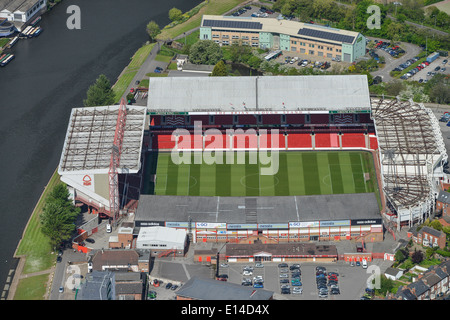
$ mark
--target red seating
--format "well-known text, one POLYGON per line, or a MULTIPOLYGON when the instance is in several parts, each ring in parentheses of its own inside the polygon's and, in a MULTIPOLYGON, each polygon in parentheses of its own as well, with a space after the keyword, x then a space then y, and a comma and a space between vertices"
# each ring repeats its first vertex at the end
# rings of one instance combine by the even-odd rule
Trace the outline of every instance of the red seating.
POLYGON ((289 133, 288 136, 288 149, 293 148, 312 148, 312 144, 311 135, 308 133, 289 133))
POLYGON ((204 138, 205 142, 205 150, 216 149, 220 150, 221 149, 227 149, 229 148, 230 140, 230 136, 225 133, 210 135, 207 134, 207 131, 206 134, 204 138))
POLYGON ((257 138, 258 138, 256 134, 246 133, 237 133, 235 132, 233 136, 233 149, 257 149, 258 145, 257 138))
POLYGON ((315 139, 315 147, 318 148, 338 148, 340 147, 339 142, 339 137, 337 133, 316 133, 314 137, 315 139))
POLYGON ((285 138, 284 134, 261 133, 260 133, 259 138, 259 148, 262 149, 272 149, 270 148, 277 149, 284 149, 285 147, 285 138))
POLYGON ((366 136, 362 133, 345 133, 341 136, 342 140, 342 147, 345 148, 366 148, 366 136))
POLYGON ((370 147, 369 148, 373 150, 377 150, 378 148, 378 140, 376 136, 371 136, 373 135, 369 136, 370 140, 369 139, 370 143, 370 147))
POLYGON ((194 149, 199 150, 203 149, 203 136, 201 135, 197 135, 191 134, 189 135, 180 135, 178 139, 178 141, 177 148, 181 150, 190 149, 194 149))
POLYGON ((172 135, 170 134, 161 134, 154 136, 152 139, 152 148, 155 149, 174 149, 176 144, 175 137, 174 135, 172 141, 172 135))

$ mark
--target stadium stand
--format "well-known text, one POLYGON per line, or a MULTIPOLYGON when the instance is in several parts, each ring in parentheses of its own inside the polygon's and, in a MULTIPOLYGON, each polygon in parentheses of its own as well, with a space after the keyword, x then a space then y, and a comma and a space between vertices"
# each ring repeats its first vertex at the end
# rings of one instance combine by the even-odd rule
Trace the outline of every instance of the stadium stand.
POLYGON ((345 148, 366 148, 366 135, 363 133, 353 133, 349 132, 341 135, 342 147, 345 148))
POLYGON ((337 133, 315 133, 314 137, 313 137, 315 141, 315 148, 340 148, 339 137, 337 133))
POLYGON ((293 148, 312 148, 312 139, 310 133, 288 133, 287 140, 288 145, 287 146, 288 149, 293 148))

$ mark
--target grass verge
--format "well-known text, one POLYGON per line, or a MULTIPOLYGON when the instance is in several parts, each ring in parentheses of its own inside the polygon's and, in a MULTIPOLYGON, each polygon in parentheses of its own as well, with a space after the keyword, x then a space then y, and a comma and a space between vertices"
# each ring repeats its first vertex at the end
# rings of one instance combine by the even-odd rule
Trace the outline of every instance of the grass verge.
POLYGON ((246 1, 247 0, 209 0, 207 4, 202 7, 197 14, 193 15, 190 19, 184 22, 173 27, 165 27, 162 31, 157 37, 158 40, 165 40, 172 39, 188 31, 200 26, 202 17, 204 15, 218 15, 223 14, 233 9, 233 8, 246 1))

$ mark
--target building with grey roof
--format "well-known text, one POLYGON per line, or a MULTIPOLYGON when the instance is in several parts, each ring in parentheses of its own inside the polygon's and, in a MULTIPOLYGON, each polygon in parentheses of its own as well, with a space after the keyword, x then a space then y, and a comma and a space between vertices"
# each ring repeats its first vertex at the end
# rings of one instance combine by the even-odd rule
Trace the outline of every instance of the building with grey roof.
POLYGON ((247 287, 232 283, 210 279, 205 279, 194 276, 187 281, 181 288, 176 291, 176 300, 222 300, 226 301, 243 300, 255 301, 262 300, 273 300, 273 293, 274 292, 262 289, 256 289, 252 287, 247 287))
POLYGON ((149 81, 148 112, 165 113, 183 112, 194 115, 199 112, 230 112, 243 111, 256 113, 266 111, 298 112, 298 111, 315 113, 319 112, 327 113, 331 111, 342 112, 353 112, 370 111, 371 107, 366 75, 319 75, 315 76, 291 76, 287 77, 273 76, 208 77, 150 77, 149 81))
POLYGON ((84 281, 81 285, 76 297, 77 300, 115 300, 115 273, 110 271, 94 271, 87 274, 84 281))
POLYGON ((0 0, 0 18, 5 18, 13 22, 25 23, 44 11, 47 7, 47 0, 0 0))
POLYGON ((255 232, 270 238, 275 238, 281 241, 318 240, 318 238, 329 240, 334 238, 359 236, 371 233, 376 234, 383 232, 379 207, 374 193, 362 193, 358 194, 344 194, 309 196, 245 197, 204 197, 147 195, 141 194, 139 206, 135 214, 136 227, 164 226, 174 228, 182 228, 193 235, 193 242, 206 240, 221 241, 235 240, 247 237, 255 232))
POLYGON ((353 62, 360 57, 365 56, 366 39, 361 33, 294 21, 274 18, 242 17, 211 15, 203 15, 200 30, 200 40, 212 40, 222 46, 230 45, 236 42, 241 44, 264 49, 274 49, 309 55, 313 59, 319 59, 323 58, 336 59, 348 62, 353 62))

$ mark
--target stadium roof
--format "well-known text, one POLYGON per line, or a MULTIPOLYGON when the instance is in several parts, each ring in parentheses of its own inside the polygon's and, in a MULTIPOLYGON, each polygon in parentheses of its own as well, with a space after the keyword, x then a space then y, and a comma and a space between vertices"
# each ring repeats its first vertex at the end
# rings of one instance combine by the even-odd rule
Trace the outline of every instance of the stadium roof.
MULTIPOLYGON (((110 106, 79 108, 72 109, 63 149, 58 170, 59 174, 76 173, 108 173, 117 122, 119 106, 110 106)), ((124 134, 120 163, 119 173, 136 173, 140 168, 140 159, 146 113, 146 107, 127 106, 126 124, 124 134)))
POLYGON ((438 123, 432 111, 419 104, 409 101, 373 99, 372 112, 377 133, 385 194, 395 209, 413 207, 426 202, 434 202, 434 193, 431 180, 435 166, 440 161, 448 158, 438 123))
POLYGON ((292 222, 332 221, 358 219, 376 219, 381 218, 379 207, 374 193, 359 193, 357 194, 347 194, 304 196, 245 197, 205 197, 144 195, 141 194, 135 218, 136 221, 186 222, 190 221, 195 222, 241 224, 285 224, 292 222))
POLYGON ((163 78, 155 77, 150 77, 148 103, 148 111, 158 113, 165 112, 169 113, 180 112, 195 113, 216 112, 233 113, 239 111, 244 111, 256 113, 266 111, 292 112, 299 111, 312 113, 334 111, 341 112, 363 110, 369 111, 371 107, 367 79, 366 75, 317 75, 313 76, 284 76, 198 77, 167 77, 163 78))
POLYGON ((241 30, 253 30, 259 32, 276 33, 289 35, 295 37, 312 40, 326 42, 339 45, 343 43, 348 43, 352 44, 358 36, 358 32, 332 28, 328 27, 288 20, 273 18, 243 17, 212 15, 203 15, 201 27, 214 27, 214 29, 219 29, 230 30, 234 29, 241 30))

